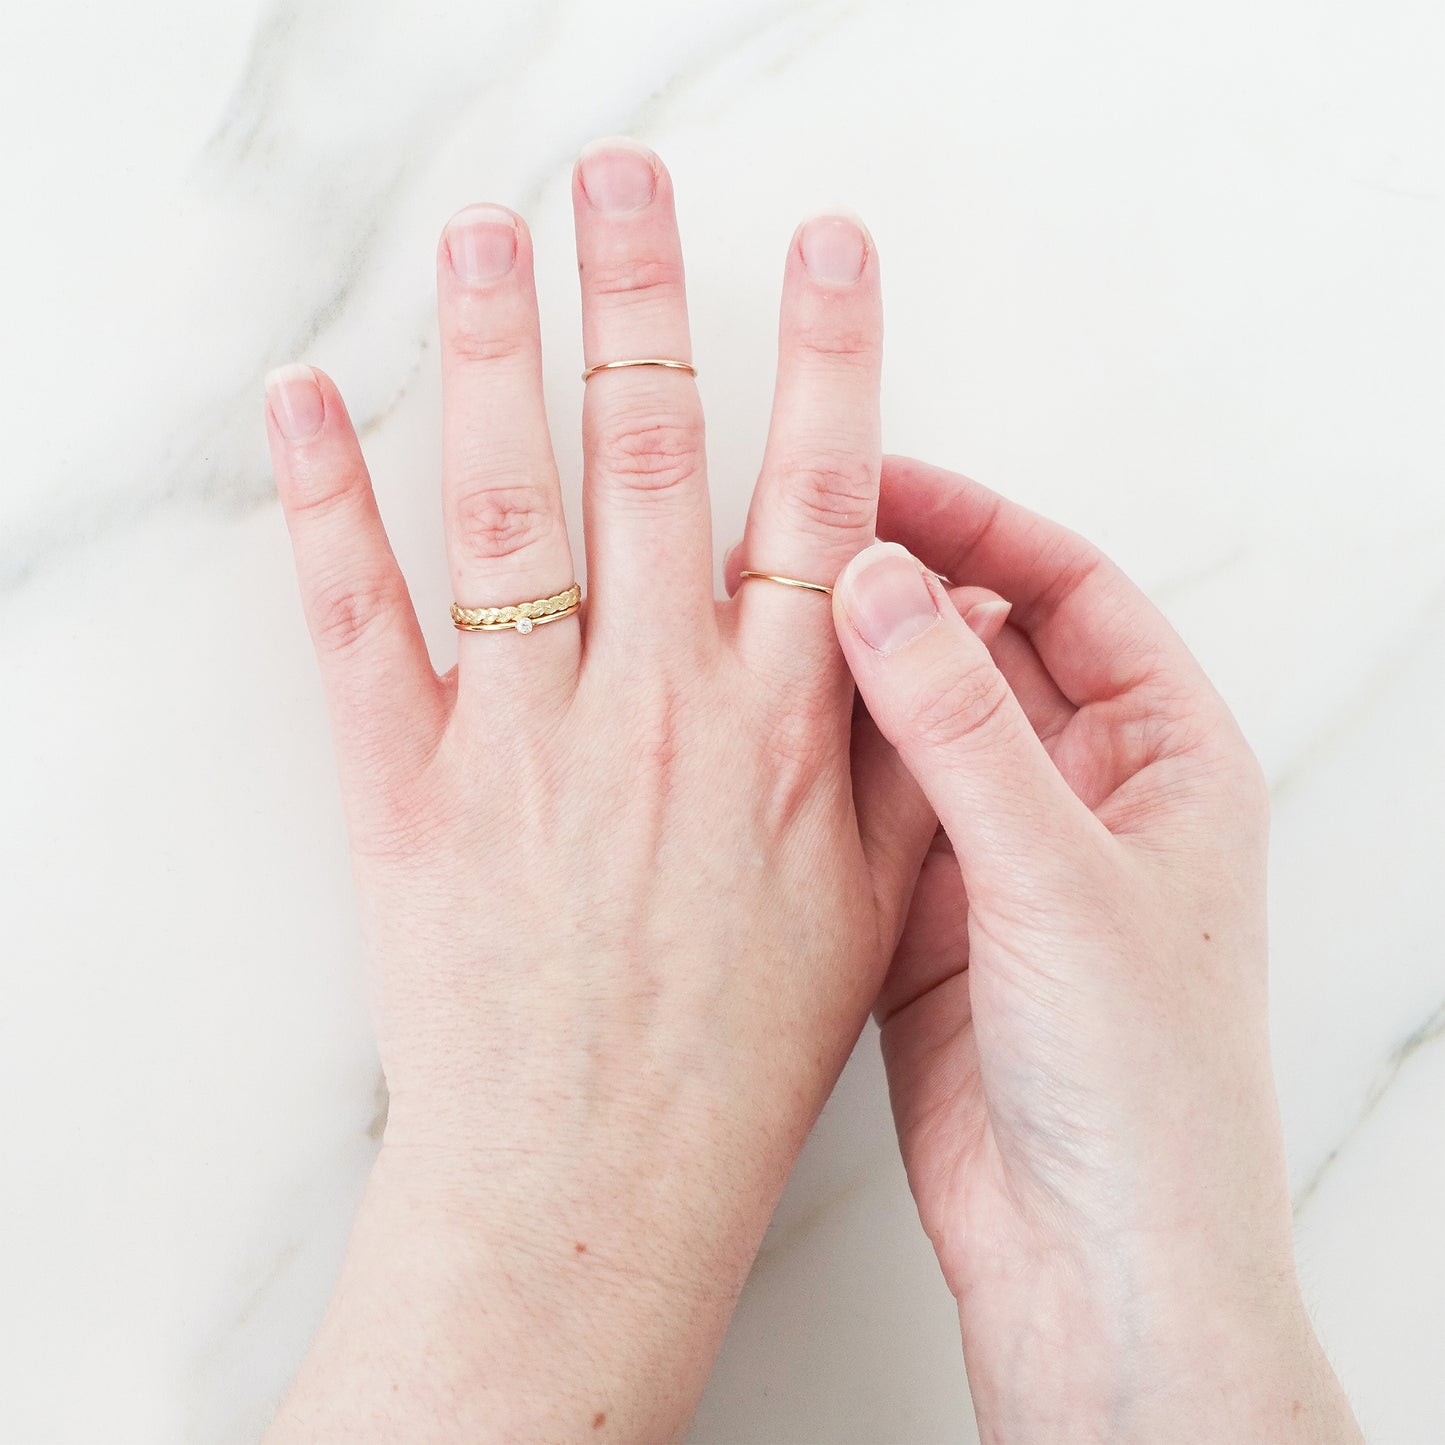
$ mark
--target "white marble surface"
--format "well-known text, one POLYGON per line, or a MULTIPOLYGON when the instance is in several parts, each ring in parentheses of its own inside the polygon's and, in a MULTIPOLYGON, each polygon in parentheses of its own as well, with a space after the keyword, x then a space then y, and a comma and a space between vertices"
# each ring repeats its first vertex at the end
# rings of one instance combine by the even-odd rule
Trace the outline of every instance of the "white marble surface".
MULTIPOLYGON (((378 1076, 358 989, 352 901, 326 728, 263 448, 260 375, 296 356, 331 369, 361 423, 385 511, 440 662, 451 655, 436 494, 438 406, 431 259, 440 224, 465 201, 497 198, 526 212, 537 234, 550 404, 575 499, 579 345, 567 178, 573 153, 593 135, 628 130, 658 147, 676 175, 713 455, 719 547, 738 533, 766 419, 777 285, 794 221, 822 205, 856 208, 879 239, 888 309, 887 445, 958 466, 1094 535, 1150 588, 1227 691, 1275 782, 1273 1023, 1307 1291, 1328 1347, 1374 1442, 1445 1441, 1445 952, 1440 919, 1445 853, 1445 479, 1442 475, 1442 17, 1434 0, 962 5, 897 0, 430 4, 380 0, 235 0, 228 5, 7 0, 0 70, 6 157, 3 293, 6 466, 0 494, 0 900, 0 1082, 6 1147, 0 1177, 0 1442, 235 1442, 257 1434, 318 1316, 371 1149, 378 1076)), ((866 1037, 790 1187, 696 1423, 697 1441, 933 1442, 975 1439, 953 1318, 895 1159, 874 1040, 866 1037)))

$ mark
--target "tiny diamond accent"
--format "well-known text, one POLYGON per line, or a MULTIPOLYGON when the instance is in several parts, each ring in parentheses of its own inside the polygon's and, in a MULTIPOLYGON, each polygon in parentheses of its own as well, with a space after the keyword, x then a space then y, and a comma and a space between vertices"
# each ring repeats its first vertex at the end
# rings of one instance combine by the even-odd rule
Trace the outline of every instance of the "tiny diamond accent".
POLYGON ((532 619, 524 617, 516 621, 515 630, 524 634, 530 633, 534 627, 534 623, 532 619))

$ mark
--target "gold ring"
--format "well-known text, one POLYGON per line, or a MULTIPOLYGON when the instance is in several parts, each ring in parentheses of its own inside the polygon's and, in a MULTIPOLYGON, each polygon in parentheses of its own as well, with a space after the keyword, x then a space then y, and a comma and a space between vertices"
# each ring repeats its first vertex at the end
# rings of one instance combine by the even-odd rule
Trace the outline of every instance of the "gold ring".
POLYGON ((500 607, 466 608, 454 602, 451 607, 451 616, 456 629, 466 631, 515 630, 526 635, 537 626, 556 621, 575 613, 580 609, 581 587, 575 584, 564 591, 548 597, 500 607))
POLYGON ((786 586, 815 592, 831 596, 834 589, 829 586, 776 574, 751 570, 742 570, 740 574, 740 580, 756 579, 765 580, 786 586))
POLYGON ((634 367, 658 367, 681 370, 696 377, 696 369, 692 363, 680 360, 657 358, 638 358, 603 362, 590 367, 582 373, 582 381, 586 381, 599 372, 610 369, 618 369, 634 367))

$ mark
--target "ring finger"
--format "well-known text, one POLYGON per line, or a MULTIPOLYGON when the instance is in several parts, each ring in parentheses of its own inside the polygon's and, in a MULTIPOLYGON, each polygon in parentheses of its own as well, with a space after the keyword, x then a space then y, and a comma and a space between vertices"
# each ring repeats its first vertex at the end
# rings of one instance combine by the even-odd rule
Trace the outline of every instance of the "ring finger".
MULTIPOLYGON (((573 565, 543 399, 540 338, 529 233, 519 217, 500 206, 476 205, 459 212, 447 226, 437 255, 442 367, 443 431, 442 468, 446 539, 455 601, 467 608, 500 607, 554 596, 573 585, 573 565)), ((514 630, 459 633, 459 685, 489 698, 521 701, 574 680, 580 651, 576 616, 533 627, 527 636, 514 630)))

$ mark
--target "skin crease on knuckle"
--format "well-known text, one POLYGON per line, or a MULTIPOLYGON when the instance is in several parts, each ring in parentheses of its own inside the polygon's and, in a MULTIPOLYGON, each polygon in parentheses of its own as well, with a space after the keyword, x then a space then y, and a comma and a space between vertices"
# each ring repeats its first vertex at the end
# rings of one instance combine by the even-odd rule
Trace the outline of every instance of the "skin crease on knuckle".
POLYGON ((312 632, 319 650, 337 658, 345 658, 364 648, 376 631, 390 627, 401 599, 393 581, 388 578, 346 578, 322 584, 311 599, 309 609, 312 632))
POLYGON ((512 367, 520 363, 535 366, 538 354, 535 340, 513 333, 498 333, 488 328, 489 317, 481 315, 473 316, 467 307, 447 330, 446 346, 450 359, 467 369, 475 368, 483 372, 512 367))
POLYGON ((784 494, 787 507, 796 512, 807 530, 822 532, 842 531, 852 534, 871 519, 876 503, 878 479, 876 467, 863 452, 822 446, 800 449, 779 462, 778 471, 788 480, 784 494))
POLYGON ((581 269, 583 285, 590 294, 608 303, 611 309, 623 308, 628 312, 629 323, 643 332, 655 318, 674 315, 679 305, 684 282, 682 265, 674 260, 622 256, 614 259, 596 259, 586 262, 581 269))
POLYGON ((932 667, 928 676, 916 686, 909 706, 904 709, 901 721, 909 756, 951 752, 997 724, 1012 703, 1012 693, 999 670, 985 661, 971 667, 958 668, 948 654, 932 667))
POLYGON ((655 494, 660 498, 691 481, 699 474, 704 436, 699 416, 678 416, 657 405, 656 409, 630 408, 599 423, 594 452, 597 475, 615 480, 624 490, 655 494))
POLYGON ((457 500, 455 518, 456 534, 468 557, 482 561, 502 559, 524 551, 549 537, 559 522, 548 494, 532 482, 501 483, 465 492, 457 500))
POLYGON ((881 344, 877 323, 849 323, 824 311, 798 323, 792 338, 801 359, 807 368, 820 372, 825 379, 837 373, 839 366, 849 368, 858 365, 870 371, 878 366, 881 344))
POLYGON ((341 510, 369 486, 365 473, 353 466, 337 467, 333 459, 325 455, 315 456, 303 449, 291 459, 290 470, 285 489, 287 496, 287 511, 291 517, 309 522, 318 518, 324 521, 341 510))

